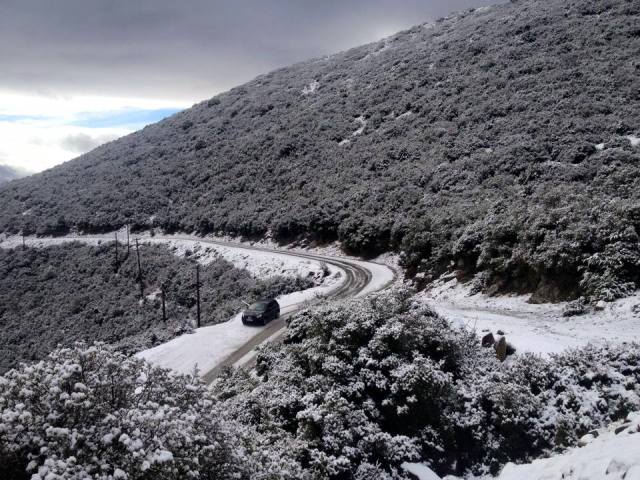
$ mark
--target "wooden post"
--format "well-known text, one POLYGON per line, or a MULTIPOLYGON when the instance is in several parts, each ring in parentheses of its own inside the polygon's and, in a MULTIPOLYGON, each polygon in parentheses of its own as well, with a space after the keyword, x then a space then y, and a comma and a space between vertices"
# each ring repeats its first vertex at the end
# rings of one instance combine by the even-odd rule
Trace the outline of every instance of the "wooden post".
POLYGON ((23 232, 22 237, 22 249, 25 250, 26 248, 25 240, 25 236, 23 232))
POLYGON ((165 286, 164 282, 161 286, 161 292, 162 308, 162 312, 163 322, 166 323, 166 311, 165 302, 166 294, 165 290, 165 286))
POLYGON ((115 261, 114 265, 115 273, 117 273, 119 268, 118 249, 118 242, 117 231, 115 234, 115 261))
POLYGON ((135 239, 136 247, 137 258, 138 272, 138 279, 140 290, 141 299, 145 298, 144 297, 143 278, 142 280, 141 264, 139 250, 138 238, 135 239))
POLYGON ((200 293, 200 269, 199 264, 196 264, 196 283, 197 305, 197 327, 200 328, 201 324, 201 316, 200 293))
POLYGON ((128 223, 126 226, 127 245, 127 258, 129 257, 130 251, 130 231, 128 223))

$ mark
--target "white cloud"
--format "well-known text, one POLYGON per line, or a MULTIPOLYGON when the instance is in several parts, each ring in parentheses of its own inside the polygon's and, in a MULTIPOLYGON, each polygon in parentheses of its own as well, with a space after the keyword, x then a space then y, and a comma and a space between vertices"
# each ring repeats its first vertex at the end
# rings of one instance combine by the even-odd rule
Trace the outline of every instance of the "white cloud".
POLYGON ((84 152, 65 144, 64 140, 74 136, 83 135, 92 138, 115 138, 128 134, 130 130, 111 128, 92 129, 61 124, 56 125, 51 121, 31 121, 5 122, 0 121, 0 134, 3 163, 12 166, 35 172, 46 169, 73 158, 84 152))
POLYGON ((34 172, 46 169, 73 158, 105 142, 130 133, 143 125, 116 125, 107 127, 93 128, 72 124, 90 115, 97 115, 128 110, 180 109, 186 107, 185 102, 115 97, 82 96, 74 97, 49 97, 23 94, 0 90, 0 156, 2 163, 34 172))

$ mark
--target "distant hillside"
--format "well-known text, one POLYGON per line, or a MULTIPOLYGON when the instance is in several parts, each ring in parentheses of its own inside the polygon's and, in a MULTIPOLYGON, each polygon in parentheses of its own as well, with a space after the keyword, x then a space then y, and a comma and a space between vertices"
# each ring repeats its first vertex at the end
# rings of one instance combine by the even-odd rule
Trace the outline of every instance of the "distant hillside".
POLYGON ((478 287, 486 290, 534 292, 533 300, 571 298, 581 295, 609 299, 626 294, 640 283, 640 142, 640 3, 622 0, 525 0, 460 14, 426 25, 420 25, 383 41, 275 71, 54 169, 0 188, 0 230, 62 234, 74 225, 85 231, 109 230, 129 222, 138 228, 158 226, 170 231, 220 232, 259 237, 269 232, 282 242, 304 237, 322 241, 340 240, 347 251, 368 255, 391 249, 402 251, 405 268, 424 282, 452 268, 464 275, 479 273, 478 287))
POLYGON ((13 168, 6 165, 0 165, 0 184, 7 182, 20 177, 24 176, 24 174, 17 170, 13 168))

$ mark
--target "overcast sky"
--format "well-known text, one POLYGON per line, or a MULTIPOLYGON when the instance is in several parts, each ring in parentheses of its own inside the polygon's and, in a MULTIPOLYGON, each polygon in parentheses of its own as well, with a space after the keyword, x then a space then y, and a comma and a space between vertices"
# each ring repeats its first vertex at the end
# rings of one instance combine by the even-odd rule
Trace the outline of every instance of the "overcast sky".
POLYGON ((0 0, 0 163, 38 171, 74 157, 108 140, 118 137, 273 69, 306 59, 336 52, 385 37, 399 30, 443 16, 453 11, 491 4, 498 0, 195 0, 0 0))

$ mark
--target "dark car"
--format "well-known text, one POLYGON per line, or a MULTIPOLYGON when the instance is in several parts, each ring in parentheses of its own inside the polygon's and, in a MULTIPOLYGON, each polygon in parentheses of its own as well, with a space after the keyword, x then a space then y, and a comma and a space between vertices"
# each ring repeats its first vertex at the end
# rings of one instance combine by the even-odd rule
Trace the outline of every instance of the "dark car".
POLYGON ((246 310, 242 312, 242 321, 245 325, 249 324, 264 325, 271 320, 276 319, 280 316, 280 306, 276 300, 270 299, 272 300, 264 300, 258 301, 249 306, 246 310))

